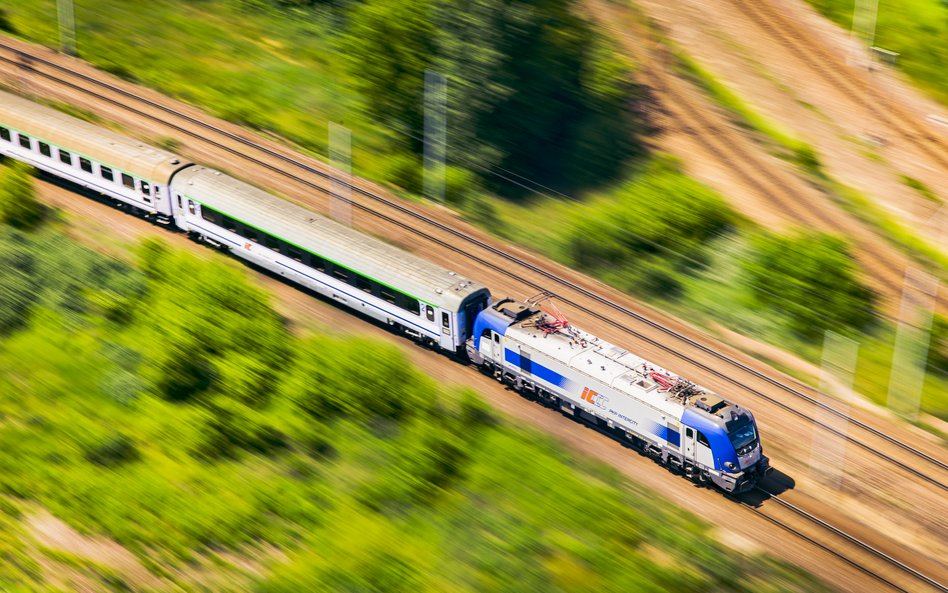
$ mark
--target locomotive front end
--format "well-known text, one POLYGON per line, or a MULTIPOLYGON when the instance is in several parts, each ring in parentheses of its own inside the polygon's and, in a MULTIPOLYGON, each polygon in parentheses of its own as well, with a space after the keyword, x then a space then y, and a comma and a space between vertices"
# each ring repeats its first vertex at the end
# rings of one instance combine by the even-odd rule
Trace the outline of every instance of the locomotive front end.
POLYGON ((709 393, 697 398, 693 406, 686 409, 682 418, 682 424, 693 428, 698 436, 697 455, 698 464, 704 476, 719 488, 730 493, 741 493, 753 489, 761 478, 769 471, 769 460, 763 453, 756 422, 750 411, 709 393))
POLYGON ((728 440, 733 450, 736 461, 730 460, 723 463, 726 474, 734 479, 733 488, 730 492, 736 493, 745 492, 754 488, 759 480, 769 471, 769 459, 763 455, 756 423, 750 411, 742 410, 738 414, 734 414, 731 420, 725 421, 725 427, 728 440))

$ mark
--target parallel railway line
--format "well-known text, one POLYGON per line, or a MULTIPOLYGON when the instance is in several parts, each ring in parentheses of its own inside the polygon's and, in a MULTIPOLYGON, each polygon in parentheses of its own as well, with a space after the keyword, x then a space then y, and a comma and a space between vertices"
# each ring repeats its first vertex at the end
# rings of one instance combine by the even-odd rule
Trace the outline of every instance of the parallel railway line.
MULTIPOLYGON (((33 69, 36 74, 130 111, 233 154, 320 192, 331 193, 331 189, 212 139, 207 136, 128 105, 127 100, 137 101, 172 117, 180 118, 206 131, 222 135, 246 147, 326 181, 348 187, 351 191, 460 241, 484 251, 487 255, 478 255, 456 244, 355 200, 349 200, 353 207, 503 274, 513 277, 519 282, 536 290, 546 290, 545 282, 550 282, 661 332, 674 342, 710 355, 730 369, 766 383, 793 397, 850 421, 868 434, 892 445, 940 471, 948 470, 948 464, 934 456, 910 445, 815 398, 801 389, 784 383, 622 305, 524 259, 499 249, 478 238, 378 194, 313 167, 297 159, 159 103, 33 55, 27 55, 31 62, 44 64, 60 72, 124 97, 125 101, 108 97, 76 83, 33 69), (510 272, 509 264, 513 264, 541 280, 510 272)), ((788 412, 815 424, 926 482, 944 491, 948 488, 942 479, 878 450, 861 440, 842 433, 775 397, 747 385, 730 373, 703 363, 665 341, 659 341, 620 321, 591 309, 567 294, 554 291, 558 299, 619 330, 631 335, 734 385, 740 389, 772 403, 788 412)), ((22 54, 22 51, 0 43, 0 48, 22 54)), ((8 63, 22 65, 21 61, 2 57, 8 63)))

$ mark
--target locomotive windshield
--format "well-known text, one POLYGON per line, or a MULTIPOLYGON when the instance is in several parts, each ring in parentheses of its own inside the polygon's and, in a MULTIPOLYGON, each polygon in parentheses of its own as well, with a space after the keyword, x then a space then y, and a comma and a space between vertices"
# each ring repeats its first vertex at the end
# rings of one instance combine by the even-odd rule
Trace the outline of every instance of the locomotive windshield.
POLYGON ((753 422, 749 420, 745 423, 741 424, 729 432, 729 437, 735 449, 739 451, 740 450, 756 440, 757 436, 755 427, 753 422))

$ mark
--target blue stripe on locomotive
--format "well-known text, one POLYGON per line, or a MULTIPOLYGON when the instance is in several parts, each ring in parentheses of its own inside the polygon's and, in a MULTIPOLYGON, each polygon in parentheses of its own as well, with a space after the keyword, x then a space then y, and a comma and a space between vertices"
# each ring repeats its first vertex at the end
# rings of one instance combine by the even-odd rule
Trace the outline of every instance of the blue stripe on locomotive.
POLYGON ((509 349, 505 349, 505 361, 518 367, 525 373, 529 374, 555 386, 562 387, 566 385, 569 380, 564 376, 528 358, 522 358, 519 353, 509 349))
POLYGON ((499 335, 504 336, 511 320, 494 311, 491 306, 479 312, 475 319, 472 335, 475 350, 480 349, 480 341, 483 334, 486 330, 492 330, 499 335))
POLYGON ((681 424, 699 431, 706 437, 710 445, 714 462, 714 469, 728 471, 723 464, 729 461, 738 467, 739 463, 735 450, 724 428, 701 415, 693 409, 686 408, 681 419, 681 424))
POLYGON ((667 441, 671 446, 680 447, 681 441, 679 432, 669 428, 669 427, 656 424, 653 432, 660 438, 667 441))

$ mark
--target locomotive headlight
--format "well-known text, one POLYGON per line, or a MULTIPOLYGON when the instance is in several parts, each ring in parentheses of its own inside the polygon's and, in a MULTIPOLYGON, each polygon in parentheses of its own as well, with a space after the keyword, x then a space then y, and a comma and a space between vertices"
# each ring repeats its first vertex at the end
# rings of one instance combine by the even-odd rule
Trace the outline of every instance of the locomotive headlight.
POLYGON ((736 465, 733 462, 727 461, 724 464, 725 467, 730 470, 733 471, 737 469, 736 465))

